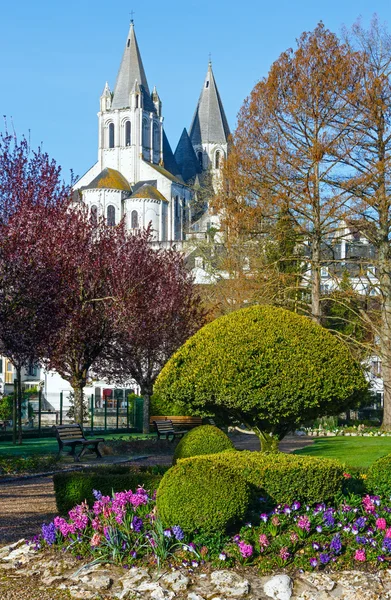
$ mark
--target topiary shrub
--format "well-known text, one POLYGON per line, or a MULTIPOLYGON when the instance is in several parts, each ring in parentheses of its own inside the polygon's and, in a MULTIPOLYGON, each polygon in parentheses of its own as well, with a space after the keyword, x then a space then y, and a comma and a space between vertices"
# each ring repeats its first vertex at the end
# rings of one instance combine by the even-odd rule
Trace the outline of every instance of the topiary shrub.
POLYGON ((366 486, 369 491, 377 495, 387 496, 387 497, 391 495, 391 453, 378 459, 372 464, 368 471, 366 482, 366 486))
POLYGON ((173 465, 180 459, 200 455, 205 455, 219 453, 228 450, 234 450, 234 446, 232 442, 225 433, 216 427, 211 425, 203 425, 190 430, 179 442, 174 452, 173 465))
MULTIPOLYGON (((341 464, 336 460, 311 457, 305 457, 281 453, 273 453, 267 454, 259 452, 242 451, 240 452, 227 452, 211 455, 206 458, 218 468, 227 468, 243 477, 250 486, 257 489, 262 495, 266 495, 273 503, 291 503, 295 501, 306 503, 323 502, 331 499, 342 489, 344 468, 341 464)), ((180 460, 178 465, 191 462, 196 467, 198 460, 203 470, 202 456, 180 460)))
POLYGON ((91 507, 94 501, 92 490, 99 490, 104 495, 110 495, 115 492, 132 489, 142 486, 151 491, 157 489, 164 472, 167 468, 145 467, 141 467, 137 469, 131 469, 128 467, 110 467, 110 469, 103 467, 98 470, 88 469, 81 471, 55 474, 53 478, 55 495, 57 507, 60 514, 65 515, 76 505, 86 500, 91 507))
POLYGON ((162 370, 157 380, 154 391, 164 400, 182 404, 195 415, 206 416, 213 414, 228 421, 239 420, 253 428, 261 439, 262 449, 275 449, 279 440, 304 419, 311 420, 321 415, 335 415, 355 405, 358 395, 368 388, 360 363, 353 360, 348 348, 328 331, 307 318, 277 307, 265 306, 253 306, 223 316, 204 326, 175 353, 162 370))
POLYGON ((179 525, 185 532, 192 532, 199 529, 205 532, 224 531, 231 525, 243 518, 248 507, 250 494, 248 485, 240 474, 224 464, 216 464, 212 459, 212 455, 184 459, 174 466, 163 476, 157 492, 157 510, 164 527, 179 525))

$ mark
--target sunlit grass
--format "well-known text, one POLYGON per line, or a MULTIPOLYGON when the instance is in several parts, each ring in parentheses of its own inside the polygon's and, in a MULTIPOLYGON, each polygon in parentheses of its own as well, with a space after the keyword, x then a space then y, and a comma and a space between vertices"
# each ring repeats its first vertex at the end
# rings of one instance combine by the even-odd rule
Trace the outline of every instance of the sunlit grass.
POLYGON ((314 444, 295 451, 295 454, 306 455, 310 455, 318 457, 324 457, 336 459, 348 466, 368 468, 375 460, 387 454, 391 453, 391 437, 359 437, 347 437, 319 438, 314 440, 314 444))

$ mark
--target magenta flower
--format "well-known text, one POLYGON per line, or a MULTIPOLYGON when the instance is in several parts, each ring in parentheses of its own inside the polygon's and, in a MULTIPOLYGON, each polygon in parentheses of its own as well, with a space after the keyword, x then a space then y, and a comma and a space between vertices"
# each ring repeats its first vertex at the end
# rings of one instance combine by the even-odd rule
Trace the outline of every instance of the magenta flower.
POLYGON ((247 558, 252 556, 253 552, 253 546, 250 544, 248 544, 243 541, 240 541, 238 545, 240 553, 241 553, 244 558, 247 558))
POLYGON ((376 520, 376 526, 378 530, 386 530, 387 528, 387 524, 385 519, 383 518, 379 518, 377 519, 376 520))
POLYGON ((376 507, 374 503, 369 495, 367 495, 363 498, 362 503, 363 507, 365 511, 366 512, 370 513, 374 513, 376 509, 376 507))
POLYGON ((266 535, 265 534, 261 534, 259 538, 259 543, 262 551, 269 546, 269 541, 266 535))
POLYGON ((287 548, 286 547, 282 547, 280 550, 280 553, 279 553, 282 560, 287 561, 290 556, 290 554, 287 548))
POLYGON ((310 522, 309 518, 305 515, 298 518, 297 525, 299 528, 308 532, 310 531, 310 522))
POLYGON ((354 558, 356 558, 354 559, 361 562, 365 562, 366 560, 366 554, 364 549, 360 549, 356 550, 354 558))

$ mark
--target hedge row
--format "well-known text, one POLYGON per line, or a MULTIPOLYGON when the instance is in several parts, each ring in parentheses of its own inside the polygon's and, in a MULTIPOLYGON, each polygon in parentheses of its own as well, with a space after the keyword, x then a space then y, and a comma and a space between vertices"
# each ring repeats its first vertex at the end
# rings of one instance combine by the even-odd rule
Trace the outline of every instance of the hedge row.
POLYGON ((235 521, 242 519, 244 503, 249 507, 250 490, 256 491, 258 496, 264 496, 274 504, 290 504, 295 501, 306 503, 322 502, 331 499, 341 490, 343 481, 343 467, 339 462, 329 459, 322 459, 289 455, 281 453, 267 455, 256 452, 242 451, 244 452, 227 452, 182 459, 164 475, 157 492, 157 508, 164 525, 168 527, 178 523, 185 531, 193 531, 199 528, 206 530, 223 530, 235 521))
POLYGON ((372 464, 368 472, 366 483, 368 490, 377 495, 387 496, 391 496, 391 453, 378 459, 372 464))
POLYGON ((234 446, 232 442, 225 433, 216 427, 211 425, 205 425, 194 428, 190 431, 181 439, 176 447, 174 454, 173 465, 180 459, 201 455, 214 454, 229 450, 234 451, 234 446))
POLYGON ((151 491, 157 489, 164 473, 168 469, 153 467, 143 467, 135 468, 123 467, 109 468, 104 467, 97 469, 88 469, 80 471, 67 473, 56 473, 53 478, 57 509, 61 515, 65 515, 76 505, 86 500, 91 507, 94 501, 93 490, 99 490, 104 495, 110 495, 114 492, 132 489, 142 486, 151 491))

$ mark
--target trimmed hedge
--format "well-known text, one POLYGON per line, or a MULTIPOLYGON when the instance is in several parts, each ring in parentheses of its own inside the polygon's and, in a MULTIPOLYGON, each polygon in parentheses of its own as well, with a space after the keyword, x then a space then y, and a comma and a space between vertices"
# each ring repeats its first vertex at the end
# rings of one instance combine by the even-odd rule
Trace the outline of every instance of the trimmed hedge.
POLYGON ((228 468, 231 472, 239 474, 251 487, 256 489, 275 503, 291 503, 296 500, 305 503, 323 502, 331 499, 342 489, 344 467, 337 461, 330 459, 299 456, 284 453, 266 454, 259 452, 243 451, 239 452, 226 452, 202 457, 202 456, 180 460, 178 464, 191 464, 203 470, 202 460, 207 459, 209 465, 211 461, 218 468, 228 468))
POLYGON ((76 472, 60 473, 55 474, 53 478, 57 509, 61 515, 65 515, 76 505, 86 500, 91 507, 95 500, 91 490, 99 490, 105 495, 110 495, 114 492, 132 489, 142 486, 151 491, 157 489, 166 468, 146 467, 135 468, 123 467, 109 468, 103 467, 98 470, 94 469, 88 469, 76 472))
POLYGON ((241 475, 228 466, 215 463, 212 459, 213 455, 209 455, 181 460, 166 473, 160 483, 157 494, 157 510, 164 527, 179 525, 185 532, 193 532, 201 528, 203 532, 225 531, 227 527, 243 519, 249 504, 250 494, 249 487, 241 475))
POLYGON ((366 482, 367 489, 377 495, 391 496, 391 453, 378 459, 372 464, 368 471, 366 482))
POLYGON ((216 427, 211 425, 202 425, 191 430, 179 441, 174 453, 173 464, 176 464, 177 460, 184 458, 201 455, 205 455, 219 453, 228 450, 234 450, 234 446, 232 442, 225 433, 216 427))

